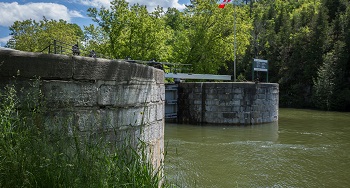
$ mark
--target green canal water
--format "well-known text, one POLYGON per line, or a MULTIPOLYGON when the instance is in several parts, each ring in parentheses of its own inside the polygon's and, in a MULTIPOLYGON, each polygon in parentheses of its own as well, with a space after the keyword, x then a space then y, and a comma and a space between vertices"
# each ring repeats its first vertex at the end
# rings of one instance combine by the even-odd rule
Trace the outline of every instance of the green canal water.
POLYGON ((216 187, 220 188, 243 187, 350 187, 350 113, 326 112, 307 110, 279 109, 279 122, 267 124, 250 126, 218 126, 210 125, 200 126, 173 124, 165 124, 165 140, 166 150, 165 171, 168 181, 180 187, 216 187))

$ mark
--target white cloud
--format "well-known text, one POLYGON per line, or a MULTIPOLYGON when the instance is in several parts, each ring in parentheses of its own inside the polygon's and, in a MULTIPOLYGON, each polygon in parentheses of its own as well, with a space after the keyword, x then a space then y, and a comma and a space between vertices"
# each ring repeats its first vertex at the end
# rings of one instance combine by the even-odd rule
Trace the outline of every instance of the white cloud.
POLYGON ((110 0, 80 0, 80 3, 87 6, 98 7, 102 7, 102 6, 106 8, 109 8, 110 6, 110 0))
POLYGON ((27 19, 40 20, 45 16, 48 19, 62 19, 70 22, 72 17, 84 17, 77 11, 71 11, 65 6, 60 4, 52 3, 30 3, 21 5, 16 2, 8 3, 4 3, 0 2, 0 26, 8 26, 12 25, 16 21, 22 21, 27 19))
MULTIPOLYGON (((185 4, 180 4, 178 0, 146 0, 148 1, 142 0, 125 0, 131 5, 138 3, 141 5, 146 5, 148 10, 151 11, 153 11, 159 4, 159 6, 164 8, 165 10, 170 7, 173 7, 178 9, 181 10, 185 8, 185 4)), ((88 6, 99 7, 103 6, 104 7, 109 8, 111 0, 80 0, 80 3, 88 6)))
POLYGON ((148 10, 153 11, 159 4, 159 6, 164 8, 165 9, 170 8, 168 7, 173 7, 178 9, 181 10, 185 8, 185 5, 178 2, 178 0, 151 0, 147 1, 141 0, 126 0, 132 5, 138 3, 142 5, 146 5, 148 9, 148 10))
POLYGON ((6 43, 10 40, 11 36, 5 36, 7 37, 0 38, 0 46, 5 46, 6 43))
POLYGON ((83 18, 84 17, 80 12, 75 10, 71 10, 70 12, 69 10, 69 16, 72 17, 76 17, 83 18))

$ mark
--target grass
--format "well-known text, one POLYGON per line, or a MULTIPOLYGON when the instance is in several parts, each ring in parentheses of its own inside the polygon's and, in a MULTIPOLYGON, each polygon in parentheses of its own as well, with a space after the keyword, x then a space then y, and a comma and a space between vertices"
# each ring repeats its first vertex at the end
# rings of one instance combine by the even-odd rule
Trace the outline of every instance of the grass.
POLYGON ((91 132, 83 135, 77 129, 69 130, 68 126, 50 125, 50 129, 46 128, 42 122, 45 112, 44 105, 40 105, 40 91, 35 97, 31 96, 29 101, 25 102, 18 99, 15 87, 7 87, 0 92, 0 187, 138 187, 166 187, 161 176, 162 170, 153 168, 147 157, 146 144, 141 142, 136 149, 132 147, 127 143, 118 148, 104 138, 104 135, 91 132), (32 105, 34 98, 35 100, 36 105, 32 105), (70 130, 73 134, 67 134, 70 130))

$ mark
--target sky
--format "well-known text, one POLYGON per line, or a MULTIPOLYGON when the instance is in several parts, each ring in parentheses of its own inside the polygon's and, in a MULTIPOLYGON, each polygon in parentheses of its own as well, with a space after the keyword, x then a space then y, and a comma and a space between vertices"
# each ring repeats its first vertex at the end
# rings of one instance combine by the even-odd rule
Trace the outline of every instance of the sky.
MULTIPOLYGON (((37 21, 41 20, 44 16, 48 19, 53 19, 57 20, 62 19, 67 21, 70 23, 75 23, 82 27, 84 25, 88 25, 93 23, 90 17, 87 16, 87 8, 93 7, 100 8, 101 6, 108 7, 110 6, 110 0, 19 0, 15 1, 7 0, 0 0, 0 47, 5 45, 10 38, 10 34, 9 27, 16 21, 21 21, 29 19, 37 20, 37 21)), ((126 0, 130 5, 138 3, 142 5, 146 5, 149 11, 155 10, 153 9, 159 5, 164 8, 174 7, 180 10, 184 9, 186 4, 190 4, 190 0, 126 0)))

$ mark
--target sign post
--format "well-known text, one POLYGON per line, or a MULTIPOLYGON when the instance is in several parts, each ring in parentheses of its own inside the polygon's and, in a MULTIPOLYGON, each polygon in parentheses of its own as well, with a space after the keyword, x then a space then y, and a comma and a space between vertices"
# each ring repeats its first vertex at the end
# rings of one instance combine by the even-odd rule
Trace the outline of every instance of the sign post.
POLYGON ((252 72, 252 79, 254 82, 254 73, 255 71, 260 72, 266 72, 266 79, 267 81, 265 82, 268 82, 268 60, 258 59, 253 59, 252 68, 253 69, 252 72))

